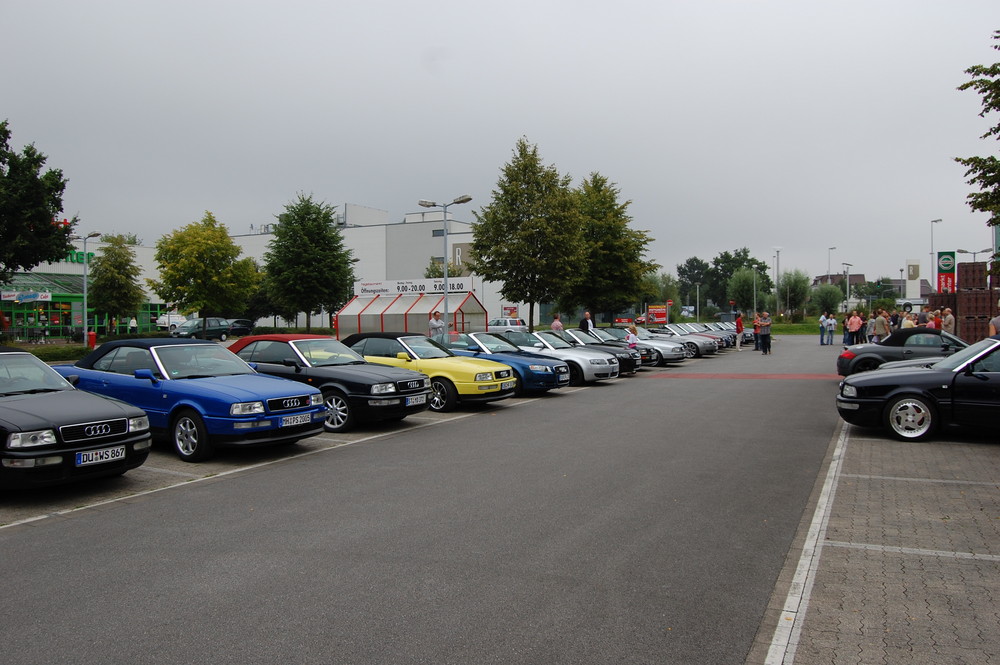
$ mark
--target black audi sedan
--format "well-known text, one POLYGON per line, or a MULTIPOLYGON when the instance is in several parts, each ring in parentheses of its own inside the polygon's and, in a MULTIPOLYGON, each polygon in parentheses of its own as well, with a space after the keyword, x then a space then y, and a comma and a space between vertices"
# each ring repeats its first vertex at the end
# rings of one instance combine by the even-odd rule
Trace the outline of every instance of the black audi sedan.
POLYGON ((371 363, 336 339, 328 336, 305 334, 268 334, 244 337, 230 346, 230 350, 249 363, 253 363, 259 372, 312 385, 322 390, 328 411, 324 430, 331 432, 349 431, 357 422, 397 421, 427 409, 430 404, 431 387, 429 377, 419 372, 371 363))
POLYGON ((873 370, 885 362, 926 358, 938 358, 950 355, 969 346, 965 341, 940 329, 921 327, 896 330, 884 340, 879 342, 856 344, 845 347, 837 359, 837 372, 842 376, 848 376, 855 373, 873 370))
POLYGON ((0 450, 0 489, 35 487, 60 484, 80 480, 122 474, 146 462, 151 443, 148 417, 142 410, 128 404, 79 390, 34 355, 13 347, 0 347, 0 435, 4 444, 0 450))
POLYGON ((995 432, 1000 412, 1000 334, 973 344, 927 367, 907 367, 896 369, 882 369, 850 375, 841 382, 836 401, 839 414, 846 421, 854 425, 886 428, 894 437, 905 440, 926 439, 942 426, 954 425, 987 428, 995 432))

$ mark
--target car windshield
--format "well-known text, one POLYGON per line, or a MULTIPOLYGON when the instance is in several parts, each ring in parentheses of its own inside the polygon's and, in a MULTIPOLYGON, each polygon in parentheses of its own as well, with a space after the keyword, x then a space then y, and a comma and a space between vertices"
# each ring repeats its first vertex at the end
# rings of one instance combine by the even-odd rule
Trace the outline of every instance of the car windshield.
POLYGON ((616 328, 609 328, 607 329, 595 329, 595 331, 602 339, 614 341, 624 340, 629 332, 624 329, 616 328))
POLYGON ((546 342, 554 349, 564 349, 571 348, 574 346, 561 338, 558 334, 551 332, 540 332, 535 334, 546 342))
POLYGON ((363 357, 337 340, 332 339, 313 339, 292 341, 291 344, 306 360, 312 367, 338 366, 357 364, 367 364, 363 357))
POLYGON ((506 340, 492 334, 485 333, 481 334, 476 334, 474 339, 487 349, 492 353, 507 353, 520 351, 520 349, 506 340))
POLYGON ((166 372, 169 379, 180 379, 201 378, 228 375, 254 374, 254 370, 244 361, 224 347, 214 344, 185 344, 154 347, 154 352, 166 372))
POLYGON ((0 353, 0 396, 66 390, 74 389, 65 379, 32 354, 24 353, 0 353))
POLYGON ((400 337, 400 341, 411 350, 416 357, 420 359, 431 359, 451 357, 455 355, 436 342, 425 336, 400 337))
POLYGON ((178 325, 177 328, 179 330, 189 330, 202 327, 202 321, 199 319, 192 319, 184 322, 178 325))
POLYGON ((989 339, 984 339, 957 352, 931 365, 934 369, 947 370, 953 370, 959 368, 971 359, 976 357, 981 354, 986 350, 996 347, 998 344, 997 340, 989 339))
POLYGON ((643 340, 652 338, 653 334, 646 329, 642 327, 636 327, 636 334, 639 339, 643 340))

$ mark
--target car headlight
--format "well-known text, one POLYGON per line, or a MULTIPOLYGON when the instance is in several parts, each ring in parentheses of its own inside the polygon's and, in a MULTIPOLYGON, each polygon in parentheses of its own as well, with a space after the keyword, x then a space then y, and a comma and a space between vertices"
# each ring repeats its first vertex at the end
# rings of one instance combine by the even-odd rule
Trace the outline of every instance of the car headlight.
POLYGON ((7 445, 8 448, 24 448, 48 445, 57 443, 57 439, 54 430, 46 430, 26 432, 16 432, 9 435, 7 445))
POLYGON ((231 415, 236 416, 258 414, 264 413, 264 407, 262 401, 258 401, 254 402, 236 403, 231 405, 230 412, 231 415))
POLYGON ((381 383, 372 385, 371 390, 371 394, 383 394, 394 393, 396 392, 396 388, 395 384, 391 383, 381 383))
POLYGON ((484 373, 479 373, 475 375, 475 382, 493 381, 493 377, 492 373, 488 372, 484 373))
POLYGON ((532 372, 551 373, 553 368, 547 365, 529 365, 529 370, 534 371, 532 372))
POLYGON ((324 399, 322 393, 318 393, 310 395, 310 406, 320 406, 325 404, 324 399))
POLYGON ((128 422, 130 432, 144 431, 149 429, 149 421, 147 416, 130 418, 128 422))
POLYGON ((846 397, 857 397, 857 388, 853 385, 848 384, 844 384, 842 388, 842 395, 846 397))
POLYGON ((593 359, 589 359, 590 364, 595 365, 603 365, 608 364, 608 360, 601 358, 591 358, 593 359))

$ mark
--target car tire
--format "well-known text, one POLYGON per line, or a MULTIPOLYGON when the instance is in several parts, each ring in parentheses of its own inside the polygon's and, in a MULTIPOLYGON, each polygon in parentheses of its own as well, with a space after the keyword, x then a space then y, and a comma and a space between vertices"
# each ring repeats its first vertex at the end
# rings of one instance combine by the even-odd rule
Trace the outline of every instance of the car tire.
POLYGON ((654 367, 666 367, 667 363, 662 353, 658 351, 654 351, 655 357, 654 355, 655 361, 653 364, 654 367))
POLYGON ((169 330, 172 331, 176 329, 178 325, 174 324, 170 324, 169 326, 169 330))
POLYGON ((323 390, 324 402, 328 410, 324 426, 324 430, 328 432, 345 432, 353 428, 355 420, 353 411, 350 406, 344 393, 338 390, 323 390))
POLYGON ((699 351, 696 343, 692 342, 686 342, 685 345, 685 358, 689 359, 698 357, 699 351))
POLYGON ((878 368, 882 364, 878 359, 869 357, 867 358, 863 358, 855 363, 853 373, 871 371, 878 368))
POLYGON ((521 396, 525 393, 523 378, 516 372, 514 372, 514 378, 515 382, 514 395, 517 396, 521 396))
POLYGON ((579 366, 572 362, 568 362, 570 378, 569 385, 572 386, 578 386, 584 384, 584 377, 582 369, 579 366))
POLYGON ((223 333, 219 336, 220 343, 221 342, 225 342, 227 339, 227 334, 223 333))
POLYGON ((195 410, 187 409, 178 413, 172 420, 170 431, 170 437, 171 443, 178 457, 185 462, 199 462, 211 456, 213 449, 201 416, 195 410))
POLYGON ((884 423, 894 437, 901 440, 914 441, 926 439, 932 435, 937 423, 937 417, 933 406, 926 398, 916 395, 904 395, 895 397, 887 406, 884 413, 884 423))
POLYGON ((454 410, 458 402, 457 392, 453 384, 447 379, 440 377, 432 377, 431 384, 432 393, 430 397, 430 401, 429 410, 437 412, 448 412, 454 410))

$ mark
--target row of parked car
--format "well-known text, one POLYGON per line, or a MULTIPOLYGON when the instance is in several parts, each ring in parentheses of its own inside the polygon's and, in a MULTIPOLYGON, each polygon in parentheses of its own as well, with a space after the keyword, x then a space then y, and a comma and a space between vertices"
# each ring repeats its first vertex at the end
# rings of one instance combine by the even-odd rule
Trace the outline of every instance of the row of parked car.
POLYGON ((145 462, 153 435, 167 440, 181 460, 196 462, 208 458, 217 447, 289 443, 324 432, 345 432, 361 422, 401 420, 425 409, 446 412, 464 403, 487 402, 635 373, 644 366, 661 366, 716 351, 734 342, 734 333, 723 328, 638 330, 642 340, 634 349, 627 346, 624 328, 584 330, 494 333, 449 333, 432 338, 413 333, 358 333, 341 341, 322 335, 278 334, 247 336, 226 347, 210 341, 180 337, 107 341, 74 364, 47 365, 28 352, 12 347, 0 347, 0 428, 5 444, 0 453, 1 488, 55 484, 83 478, 121 474, 145 462))

